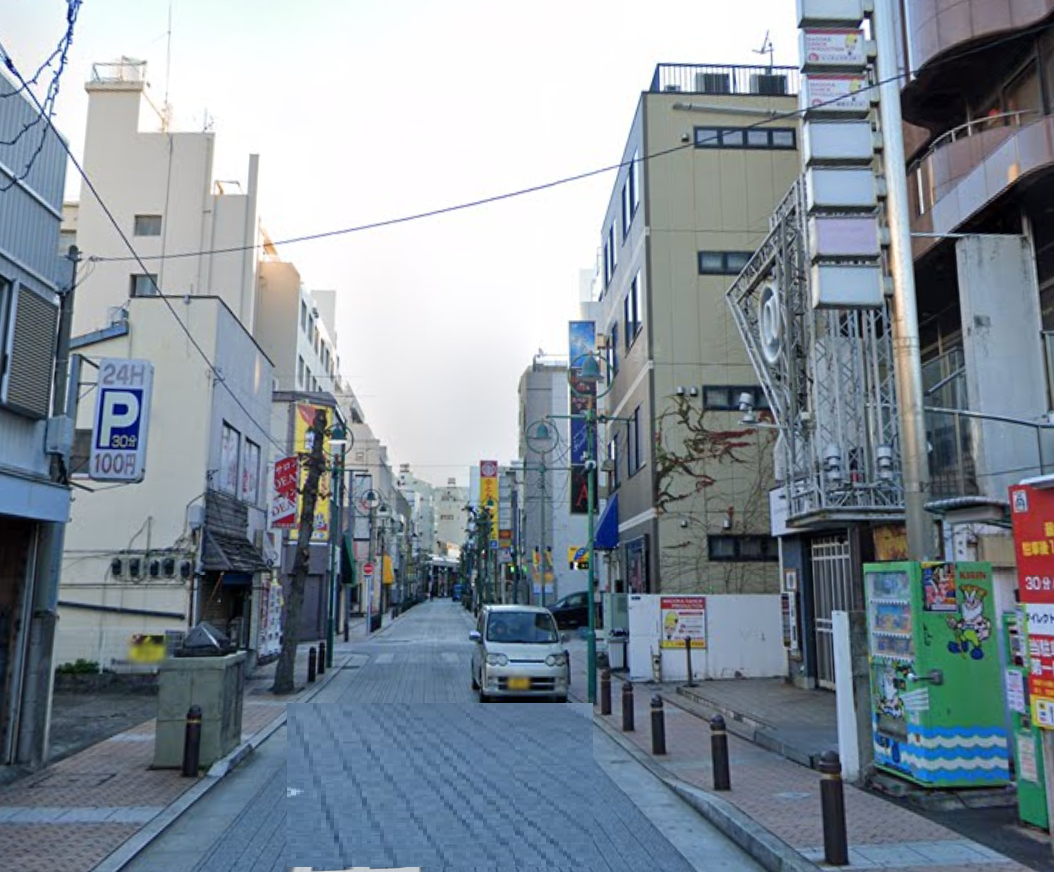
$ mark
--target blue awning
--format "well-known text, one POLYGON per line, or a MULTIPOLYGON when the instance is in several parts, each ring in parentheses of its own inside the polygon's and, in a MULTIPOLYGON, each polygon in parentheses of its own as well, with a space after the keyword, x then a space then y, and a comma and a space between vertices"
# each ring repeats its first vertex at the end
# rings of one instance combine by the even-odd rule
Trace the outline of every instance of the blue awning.
POLYGON ((594 546, 595 550, 613 550, 617 548, 619 543, 618 498, 617 492, 609 498, 605 507, 601 514, 595 531, 594 546))

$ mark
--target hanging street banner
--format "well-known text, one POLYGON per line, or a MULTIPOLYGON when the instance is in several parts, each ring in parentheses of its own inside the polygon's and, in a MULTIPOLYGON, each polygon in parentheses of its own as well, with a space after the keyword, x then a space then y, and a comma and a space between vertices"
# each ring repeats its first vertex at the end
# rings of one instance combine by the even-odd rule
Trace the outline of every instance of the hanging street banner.
POLYGON ((1054 731, 1054 490, 1042 489, 1023 484, 1010 487, 1010 499, 1018 578, 1019 603, 1026 616, 1030 666, 1029 683, 1032 718, 1042 728, 1054 731))
POLYGON ((272 529, 293 529, 297 526, 298 482, 299 461, 296 456, 277 459, 274 468, 273 492, 270 515, 272 529))
POLYGON ((496 549, 499 538, 499 514, 500 492, 498 476, 498 461, 482 460, 480 464, 480 480, 479 503, 480 509, 487 509, 490 513, 490 537, 491 547, 496 549))
POLYGON ((686 648, 686 638, 692 638, 692 649, 706 649, 706 596, 673 596, 660 598, 661 626, 660 648, 686 648))
POLYGON ((597 459, 595 427, 592 433, 592 445, 590 441, 590 428, 586 419, 587 413, 592 413, 596 406, 596 383, 582 380, 579 375, 584 364, 596 351, 595 321, 571 321, 569 325, 569 406, 571 415, 569 433, 571 476, 570 499, 570 513, 580 515, 588 513, 588 477, 585 467, 586 459, 597 459))
MULTIPOLYGON (((326 414, 327 428, 332 422, 333 410, 327 407, 301 403, 296 403, 295 407, 294 424, 294 451, 298 456, 310 454, 313 447, 314 433, 311 429, 316 411, 321 410, 326 414)), ((312 541, 329 541, 330 515, 331 476, 324 472, 319 481, 318 496, 316 503, 312 541)), ((302 491, 307 475, 307 468, 305 464, 300 466, 296 515, 298 520, 302 509, 303 498, 302 491)), ((328 437, 324 437, 323 454, 328 457, 328 437)))
POLYGON ((126 359, 102 359, 99 364, 95 411, 93 421, 89 467, 89 478, 99 481, 141 482, 144 476, 152 390, 153 366, 150 361, 126 359))

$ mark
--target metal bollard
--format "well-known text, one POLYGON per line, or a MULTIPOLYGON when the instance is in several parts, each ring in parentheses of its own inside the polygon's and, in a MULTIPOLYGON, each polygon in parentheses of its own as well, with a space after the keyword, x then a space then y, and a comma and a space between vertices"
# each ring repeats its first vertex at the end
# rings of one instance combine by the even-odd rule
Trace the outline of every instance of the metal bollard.
POLYGON ((621 700, 622 704, 622 731, 627 732, 634 731, 634 696, 632 684, 628 681, 623 683, 621 700))
POLYGON ((348 643, 350 638, 350 633, 349 622, 346 617, 344 624, 343 633, 345 643, 348 643))
POLYGON ((652 751, 653 755, 666 755, 666 746, 663 699, 657 694, 651 697, 651 717, 652 751))
POLYGON ((601 716, 610 715, 612 706, 611 691, 611 670, 606 668, 601 671, 600 678, 600 696, 601 716))
POLYGON ((315 647, 311 647, 309 650, 308 663, 308 673, 307 677, 308 683, 314 683, 316 679, 317 657, 317 652, 315 647))
POLYGON ((202 711, 200 706, 192 705, 187 711, 182 766, 182 776, 196 778, 199 774, 199 769, 202 722, 202 711))
POLYGON ((843 781, 841 775, 841 767, 839 755, 834 750, 828 750, 821 755, 818 767, 821 777, 821 808, 824 836, 825 861, 828 865, 843 866, 849 864, 843 781))
POLYGON ((326 670, 326 645, 325 641, 320 641, 318 650, 317 669, 317 674, 320 675, 324 674, 326 670))
POLYGON ((713 777, 713 786, 715 791, 726 791, 731 789, 728 750, 728 739, 725 720, 721 715, 715 715, 711 720, 711 746, 713 777))
POLYGON ((687 680, 685 687, 691 688, 697 686, 693 680, 692 659, 691 653, 692 649, 692 639, 690 636, 685 639, 686 645, 687 671, 687 680))

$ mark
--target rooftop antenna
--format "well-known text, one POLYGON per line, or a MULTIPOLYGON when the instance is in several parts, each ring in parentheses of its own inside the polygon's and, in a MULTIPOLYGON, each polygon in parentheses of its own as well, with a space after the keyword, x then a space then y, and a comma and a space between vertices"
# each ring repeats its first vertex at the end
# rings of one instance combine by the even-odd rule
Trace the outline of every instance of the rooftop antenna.
POLYGON ((770 31, 766 31, 762 45, 759 49, 753 50, 753 53, 762 55, 767 54, 769 57, 769 62, 768 67, 771 72, 774 65, 773 54, 774 56, 774 47, 770 37, 770 31))
POLYGON ((167 39, 166 44, 166 61, 165 84, 164 105, 162 123, 162 132, 167 132, 170 128, 172 112, 169 97, 171 58, 172 20, 172 2, 169 0, 168 9, 168 26, 166 35, 167 39))

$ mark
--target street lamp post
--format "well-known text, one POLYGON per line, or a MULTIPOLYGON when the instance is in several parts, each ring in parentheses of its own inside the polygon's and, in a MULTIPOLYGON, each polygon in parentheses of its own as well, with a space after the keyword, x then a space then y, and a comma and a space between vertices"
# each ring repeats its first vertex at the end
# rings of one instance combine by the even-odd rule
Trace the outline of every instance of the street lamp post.
POLYGON ((330 454, 332 463, 331 542, 327 628, 326 667, 332 668, 335 640, 336 618, 339 597, 337 579, 339 575, 340 557, 340 550, 343 545, 342 514, 344 468, 344 459, 354 440, 352 434, 338 423, 331 429, 330 454), (336 548, 332 547, 335 540, 336 548))

